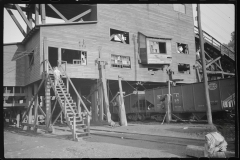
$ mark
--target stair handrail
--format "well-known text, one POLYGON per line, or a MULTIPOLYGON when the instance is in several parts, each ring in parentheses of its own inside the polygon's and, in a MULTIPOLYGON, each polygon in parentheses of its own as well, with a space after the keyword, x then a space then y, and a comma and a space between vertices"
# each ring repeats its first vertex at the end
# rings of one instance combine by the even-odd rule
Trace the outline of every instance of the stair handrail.
POLYGON ((87 113, 91 118, 91 115, 86 106, 79 94, 76 89, 71 80, 65 71, 62 67, 61 64, 59 66, 61 67, 67 79, 68 79, 72 86, 77 96, 80 100, 84 107, 87 112, 87 113))
MULTIPOLYGON (((71 110, 72 110, 73 114, 75 115, 76 114, 74 110, 73 110, 71 105, 65 94, 63 94, 69 105, 71 110)), ((50 61, 46 61, 48 66, 49 66, 51 71, 53 72, 54 76, 55 78, 56 76, 56 74, 54 73, 52 68, 49 62, 50 61)), ((64 93, 62 88, 61 85, 59 85, 62 92, 63 93, 64 93)), ((58 84, 59 84, 58 80, 57 83, 58 84)), ((51 80, 50 83, 52 83, 51 80)), ((49 79, 49 76, 48 77, 49 79)))

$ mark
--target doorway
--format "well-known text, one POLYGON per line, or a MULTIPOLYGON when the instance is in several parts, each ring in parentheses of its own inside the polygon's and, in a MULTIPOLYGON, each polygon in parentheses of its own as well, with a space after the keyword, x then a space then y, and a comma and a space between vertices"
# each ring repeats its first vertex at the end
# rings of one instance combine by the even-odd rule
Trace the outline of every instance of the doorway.
POLYGON ((54 67, 58 66, 58 48, 52 47, 48 47, 48 59, 51 66, 54 67))

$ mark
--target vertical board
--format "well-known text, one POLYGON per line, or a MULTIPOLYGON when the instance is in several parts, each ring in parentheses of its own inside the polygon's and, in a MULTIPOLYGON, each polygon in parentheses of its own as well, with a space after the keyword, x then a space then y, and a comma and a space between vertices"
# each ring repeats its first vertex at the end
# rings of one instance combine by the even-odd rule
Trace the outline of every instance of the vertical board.
MULTIPOLYGON (((195 103, 194 108, 195 106, 195 111, 197 112, 201 111, 202 112, 206 112, 206 102, 204 88, 204 84, 202 83, 197 83, 193 85, 193 94, 195 99, 195 103)), ((184 96, 186 96, 190 95, 188 94, 186 95, 184 96)))
POLYGON ((182 86, 182 92, 183 96, 182 100, 184 105, 183 106, 183 111, 186 112, 193 112, 195 111, 194 106, 194 98, 193 89, 193 85, 191 84, 192 85, 188 85, 182 86))
POLYGON ((233 78, 231 79, 219 80, 220 90, 220 95, 221 99, 222 107, 223 110, 234 109, 235 103, 235 79, 233 78))
POLYGON ((183 102, 182 95, 181 86, 176 86, 171 88, 172 102, 172 111, 175 112, 182 112, 185 110, 182 108, 186 106, 183 106, 183 104, 182 100, 183 102))
POLYGON ((211 107, 211 111, 220 111, 221 109, 221 104, 219 92, 219 81, 210 81, 212 82, 208 82, 208 86, 210 101, 211 107))

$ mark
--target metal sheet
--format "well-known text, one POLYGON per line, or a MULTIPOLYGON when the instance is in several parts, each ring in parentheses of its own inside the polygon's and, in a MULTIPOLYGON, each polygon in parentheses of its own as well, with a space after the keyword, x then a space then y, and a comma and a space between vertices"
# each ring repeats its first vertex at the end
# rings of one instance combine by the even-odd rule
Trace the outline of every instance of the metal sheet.
POLYGON ((182 91, 181 86, 176 86, 171 88, 172 102, 172 111, 176 113, 177 112, 183 112, 183 108, 182 95, 182 91))
POLYGON ((194 108, 195 106, 195 111, 200 112, 198 111, 205 112, 206 112, 206 102, 205 98, 204 85, 203 83, 197 83, 193 85, 193 95, 195 99, 194 108))
POLYGON ((130 96, 128 96, 124 97, 125 110, 126 114, 130 113, 130 96))
POLYGON ((137 113, 138 111, 138 105, 137 107, 138 103, 137 105, 138 97, 136 94, 132 94, 131 96, 130 94, 131 99, 130 106, 130 112, 133 113, 137 113))
POLYGON ((208 86, 210 101, 211 107, 211 111, 220 111, 221 109, 221 104, 219 92, 219 81, 210 81, 212 82, 208 82, 208 86))
POLYGON ((154 92, 155 99, 155 103, 154 108, 156 112, 165 112, 166 108, 165 103, 164 101, 160 101, 160 100, 162 97, 163 95, 164 97, 163 93, 163 89, 155 89, 154 92))

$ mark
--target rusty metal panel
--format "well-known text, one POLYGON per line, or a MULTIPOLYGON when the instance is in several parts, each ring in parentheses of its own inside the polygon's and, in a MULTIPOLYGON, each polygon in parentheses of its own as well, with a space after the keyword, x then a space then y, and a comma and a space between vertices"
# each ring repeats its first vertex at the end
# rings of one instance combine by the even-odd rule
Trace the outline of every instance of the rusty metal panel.
POLYGON ((193 89, 194 103, 195 111, 197 112, 201 111, 202 112, 206 112, 206 102, 204 88, 204 84, 202 83, 197 83, 193 85, 193 89))
POLYGON ((212 82, 208 82, 208 86, 210 101, 211 107, 211 111, 220 111, 221 109, 221 104, 219 92, 219 81, 210 81, 212 82))
POLYGON ((131 97, 130 105, 130 112, 133 113, 137 113, 138 111, 138 105, 137 107, 138 103, 138 95, 137 94, 133 94, 129 96, 131 97))
POLYGON ((155 104, 154 109, 155 107, 155 111, 160 112, 165 112, 166 106, 165 107, 165 102, 164 101, 160 101, 160 100, 162 97, 163 95, 164 97, 163 93, 163 89, 159 88, 160 89, 156 89, 154 90, 155 104))
POLYGON ((124 98, 125 110, 126 114, 130 113, 130 95, 125 97, 124 98))
POLYGON ((176 113, 177 112, 181 112, 185 111, 183 109, 182 92, 182 86, 176 86, 171 88, 172 102, 172 111, 176 113))
POLYGON ((236 79, 233 78, 229 79, 219 80, 220 95, 221 99, 222 109, 225 110, 234 109, 235 103, 235 80, 236 79))
POLYGON ((193 85, 195 84, 190 84, 192 85, 188 85, 182 86, 182 96, 183 106, 183 110, 186 112, 194 112, 195 110, 194 106, 195 98, 193 92, 193 85))

